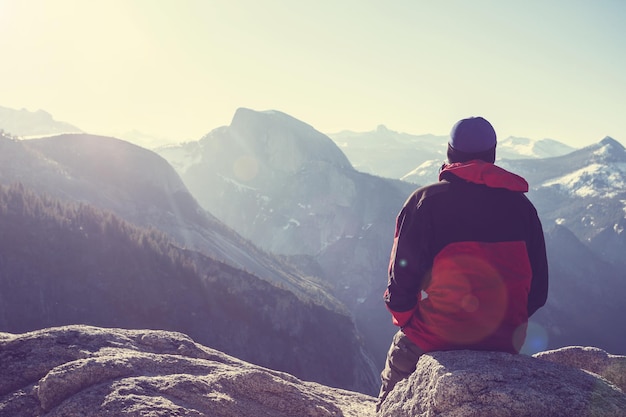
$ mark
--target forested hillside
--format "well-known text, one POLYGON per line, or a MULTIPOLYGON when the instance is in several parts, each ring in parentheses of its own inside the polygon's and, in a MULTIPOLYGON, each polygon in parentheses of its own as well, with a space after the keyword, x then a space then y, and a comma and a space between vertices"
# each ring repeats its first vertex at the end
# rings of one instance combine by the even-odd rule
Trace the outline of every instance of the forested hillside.
POLYGON ((69 204, 35 194, 18 184, 0 188, 0 330, 13 333, 66 324, 87 324, 105 327, 141 328, 174 330, 186 333, 202 343, 248 361, 326 384, 370 392, 374 383, 367 375, 367 367, 356 354, 362 347, 355 345, 350 318, 340 316, 312 303, 303 303, 293 293, 198 253, 179 248, 163 233, 134 226, 109 213, 84 204, 69 204), (328 349, 327 340, 332 340, 333 349, 328 349))

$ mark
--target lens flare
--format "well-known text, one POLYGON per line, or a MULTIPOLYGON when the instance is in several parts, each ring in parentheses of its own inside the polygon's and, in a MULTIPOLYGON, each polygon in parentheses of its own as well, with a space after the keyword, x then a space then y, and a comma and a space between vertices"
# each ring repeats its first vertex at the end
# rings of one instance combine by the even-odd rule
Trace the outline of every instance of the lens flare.
POLYGON ((245 155, 240 157, 234 162, 233 167, 233 171, 238 180, 245 181, 249 181, 255 178, 259 171, 259 166, 258 162, 256 158, 250 155, 245 155))
POLYGON ((525 342, 522 347, 520 353, 531 355, 546 350, 548 345, 548 333, 544 327, 537 323, 530 321, 528 325, 525 342))

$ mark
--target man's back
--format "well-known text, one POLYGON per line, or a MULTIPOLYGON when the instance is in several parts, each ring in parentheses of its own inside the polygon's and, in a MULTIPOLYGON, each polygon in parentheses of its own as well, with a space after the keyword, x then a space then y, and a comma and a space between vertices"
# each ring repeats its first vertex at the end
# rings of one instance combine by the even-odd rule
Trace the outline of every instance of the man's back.
MULTIPOLYGON (((425 351, 467 348, 518 352, 523 341, 528 314, 528 302, 530 295, 543 305, 539 292, 530 293, 534 265, 540 265, 544 256, 543 235, 535 208, 524 195, 528 185, 521 178, 486 162, 473 161, 469 163, 454 164, 452 169, 442 171, 440 182, 416 191, 407 201, 402 211, 404 215, 399 245, 400 256, 408 262, 416 262, 417 253, 422 264, 416 268, 398 268, 393 271, 395 282, 414 281, 416 276, 428 276, 419 284, 429 297, 419 302, 415 316, 403 330, 410 339, 425 351)), ((394 311, 393 297, 389 298, 388 307, 394 311)))
POLYGON ((481 117, 472 117, 458 121, 451 131, 447 154, 449 164, 443 166, 437 183, 417 190, 408 199, 398 215, 389 265, 388 285, 384 295, 385 304, 392 316, 393 323, 401 328, 393 338, 381 376, 381 388, 377 409, 396 383, 412 373, 421 355, 426 351, 462 349, 496 350, 517 353, 524 342, 528 318, 546 302, 548 287, 548 268, 542 227, 534 207, 524 195, 529 186, 524 179, 494 165, 497 140, 495 131, 489 122, 481 117))

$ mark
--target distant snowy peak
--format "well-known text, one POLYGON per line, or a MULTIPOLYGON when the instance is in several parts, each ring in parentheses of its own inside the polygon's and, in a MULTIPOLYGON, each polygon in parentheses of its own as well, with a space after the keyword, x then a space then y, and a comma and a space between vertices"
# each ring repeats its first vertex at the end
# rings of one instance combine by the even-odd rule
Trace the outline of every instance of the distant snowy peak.
POLYGON ((563 191, 580 197, 613 198, 622 194, 626 193, 626 148, 613 138, 607 136, 598 143, 584 148, 569 155, 565 162, 571 161, 574 170, 564 175, 544 181, 540 187, 556 187, 563 191))
POLYGON ((498 158, 503 159, 538 158, 545 158, 559 156, 568 154, 576 149, 555 140, 549 139, 533 140, 528 138, 514 137, 511 136, 499 142, 497 146, 497 150, 498 158))
POLYGON ((608 136, 607 136, 598 143, 600 144, 593 145, 589 148, 593 150, 593 155, 598 158, 607 162, 626 162, 626 148, 620 143, 616 140, 608 136))
POLYGON ((424 162, 414 169, 399 179, 416 184, 420 184, 424 185, 437 181, 438 177, 437 175, 443 163, 441 160, 429 160, 424 162))
POLYGON ((561 190, 580 197, 614 198, 626 190, 626 163, 619 163, 608 166, 596 163, 592 163, 584 167, 563 176, 544 182, 540 187, 557 187, 561 190))

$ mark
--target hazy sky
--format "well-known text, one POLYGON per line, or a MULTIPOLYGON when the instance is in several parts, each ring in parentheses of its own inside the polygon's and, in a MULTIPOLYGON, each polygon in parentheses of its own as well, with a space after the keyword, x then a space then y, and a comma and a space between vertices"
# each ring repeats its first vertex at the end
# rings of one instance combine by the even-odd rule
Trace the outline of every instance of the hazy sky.
POLYGON ((45 109, 58 120, 69 122, 90 133, 113 134, 133 129, 178 140, 197 140, 212 129, 229 124, 237 107, 283 111, 326 133, 344 130, 369 131, 381 123, 393 130, 416 134, 429 133, 447 135, 456 119, 479 114, 492 121, 501 139, 511 135, 539 139, 549 137, 578 147, 596 142, 608 134, 626 144, 626 1, 618 0, 441 0, 0 0, 0 106, 30 110, 45 109))

